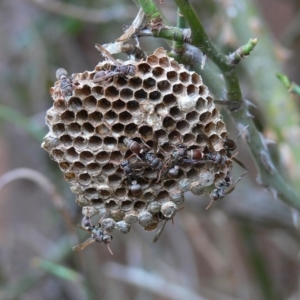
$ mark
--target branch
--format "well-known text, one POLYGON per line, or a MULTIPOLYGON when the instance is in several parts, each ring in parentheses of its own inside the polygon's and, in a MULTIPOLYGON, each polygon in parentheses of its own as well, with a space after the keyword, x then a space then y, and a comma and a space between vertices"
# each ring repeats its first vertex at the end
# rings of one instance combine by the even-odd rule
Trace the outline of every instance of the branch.
POLYGON ((235 51, 232 54, 228 55, 229 63, 234 65, 238 64, 241 60, 242 59, 251 54, 249 53, 253 50, 257 43, 257 39, 250 39, 247 44, 240 47, 235 51))
MULTIPOLYGON (((174 0, 186 20, 190 26, 191 30, 190 43, 197 47, 209 57, 220 69, 224 78, 227 91, 227 99, 236 104, 231 107, 231 115, 240 131, 244 130, 243 137, 248 146, 259 173, 258 178, 258 183, 270 189, 275 197, 279 197, 280 199, 296 209, 300 210, 300 197, 284 180, 272 161, 265 138, 260 134, 252 120, 252 117, 248 110, 248 104, 244 101, 235 69, 235 64, 232 64, 232 56, 226 56, 218 51, 214 44, 210 40, 205 31, 198 17, 188 1, 184 0, 174 0)), ((172 28, 164 28, 163 26, 161 30, 152 30, 154 36, 162 37, 167 32, 173 31, 173 38, 183 38, 183 30, 172 28)), ((257 40, 250 40, 247 45, 235 51, 234 58, 242 57, 253 49, 257 40)), ((158 18, 157 14, 158 10, 154 6, 152 1, 139 0, 144 10, 142 2, 148 2, 147 10, 148 16, 155 15, 155 18, 158 18), (150 1, 153 5, 149 5, 150 1)))
POLYGON ((144 20, 145 16, 145 15, 142 9, 140 9, 137 15, 132 23, 125 31, 123 35, 116 40, 116 42, 125 42, 131 38, 132 37, 136 36, 137 32, 140 28, 144 20))
MULTIPOLYGON (((181 54, 185 51, 184 42, 182 41, 174 41, 173 44, 173 49, 176 53, 181 54)), ((186 21, 182 14, 181 13, 179 9, 177 11, 177 27, 181 29, 182 29, 186 28, 186 21)))

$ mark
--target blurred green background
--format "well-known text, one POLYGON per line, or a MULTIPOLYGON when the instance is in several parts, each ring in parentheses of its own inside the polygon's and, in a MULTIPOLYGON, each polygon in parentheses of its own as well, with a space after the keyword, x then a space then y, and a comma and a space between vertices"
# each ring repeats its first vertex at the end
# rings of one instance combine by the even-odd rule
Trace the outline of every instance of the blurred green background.
MULTIPOLYGON (((64 67, 70 74, 93 69, 101 58, 94 45, 112 42, 122 34, 122 25, 131 23, 139 9, 132 1, 94 1, 2 0, 0 6, 0 171, 2 176, 0 200, 0 299, 44 300, 61 299, 99 299, 103 300, 124 299, 163 300, 168 299, 211 300, 258 299, 300 299, 298 252, 300 247, 299 232, 293 224, 298 215, 279 200, 275 200, 269 192, 256 184, 256 172, 251 159, 241 139, 238 140, 238 157, 251 169, 232 193, 205 210, 209 202, 209 195, 197 197, 188 194, 184 209, 176 215, 174 226, 169 221, 162 236, 156 244, 151 243, 155 233, 144 232, 139 226, 134 226, 128 235, 113 234, 112 257, 104 245, 94 244, 81 252, 72 252, 71 247, 83 241, 89 236, 84 232, 80 232, 75 225, 81 221, 81 209, 74 203, 74 198, 57 165, 40 146, 47 129, 44 120, 46 111, 53 104, 48 90, 54 84, 56 68, 64 67)), ((269 39, 269 51, 276 54, 274 65, 282 67, 268 72, 264 80, 274 82, 275 72, 285 72, 293 81, 300 82, 299 59, 300 41, 299 37, 300 29, 299 23, 300 1, 288 0, 238 1, 235 5, 251 5, 251 10, 257 17, 249 26, 253 31, 253 36, 244 36, 243 40, 237 35, 229 17, 232 12, 226 0, 200 1, 193 0, 193 4, 211 38, 226 54, 261 33, 255 22, 259 22, 269 39)), ((246 98, 259 104, 259 91, 255 90, 257 78, 247 76, 258 61, 251 60, 257 55, 255 49, 244 65, 243 61, 239 69, 242 88, 246 98)), ((176 26, 176 8, 172 0, 156 1, 171 25, 176 26)), ((159 46, 169 48, 168 43, 161 39, 141 38, 142 49, 149 53, 159 46)), ((263 105, 253 112, 259 127, 262 132, 268 122, 268 114, 263 105)), ((291 175, 299 173, 299 165, 294 164, 287 147, 285 158, 291 166, 291 175)), ((238 132, 225 114, 229 130, 233 139, 237 136, 238 132)), ((233 178, 238 178, 243 171, 236 165, 233 178)), ((299 105, 299 99, 291 99, 286 91, 286 101, 296 101, 299 105)))

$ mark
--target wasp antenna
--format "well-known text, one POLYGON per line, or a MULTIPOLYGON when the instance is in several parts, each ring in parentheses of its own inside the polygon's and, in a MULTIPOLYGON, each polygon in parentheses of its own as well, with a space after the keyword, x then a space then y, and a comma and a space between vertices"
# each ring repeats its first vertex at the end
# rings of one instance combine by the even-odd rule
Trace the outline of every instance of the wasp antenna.
POLYGON ((213 202, 212 198, 209 204, 206 208, 207 211, 211 206, 213 202))
POLYGON ((142 143, 149 149, 151 150, 151 147, 141 138, 142 143))
POLYGON ((107 246, 107 247, 111 255, 113 255, 113 253, 108 243, 107 246))
MULTIPOLYGON (((240 160, 236 158, 236 157, 238 153, 237 151, 235 154, 229 157, 229 159, 232 159, 234 161, 240 166, 244 169, 246 170, 246 172, 249 170, 240 160)), ((243 177, 245 175, 244 173, 243 177)))
POLYGON ((235 158, 236 155, 237 157, 238 152, 235 153, 235 154, 230 157, 230 159, 235 158))
POLYGON ((233 185, 234 186, 247 174, 248 170, 246 170, 235 182, 233 185))
POLYGON ((185 208, 185 206, 182 207, 176 211, 178 212, 185 208))
POLYGON ((162 167, 159 173, 158 179, 157 179, 156 183, 158 183, 161 177, 161 174, 163 170, 163 169, 162 167))
POLYGON ((248 167, 245 166, 241 161, 234 157, 231 157, 230 156, 230 160, 232 158, 233 162, 234 161, 243 168, 247 171, 249 170, 248 167))

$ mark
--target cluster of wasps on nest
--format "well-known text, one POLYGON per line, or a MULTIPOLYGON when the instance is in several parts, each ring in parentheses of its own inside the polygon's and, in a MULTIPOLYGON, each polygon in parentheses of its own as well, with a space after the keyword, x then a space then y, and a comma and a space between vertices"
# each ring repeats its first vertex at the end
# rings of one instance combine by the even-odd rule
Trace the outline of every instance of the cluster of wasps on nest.
MULTIPOLYGON (((166 56, 166 51, 159 48, 152 55, 137 62, 131 61, 125 63, 115 59, 103 46, 96 44, 97 48, 105 58, 105 62, 97 66, 95 71, 86 76, 83 81, 89 80, 92 87, 101 87, 101 90, 111 90, 118 82, 115 96, 127 92, 128 87, 134 90, 132 101, 123 100, 121 96, 112 106, 118 110, 130 108, 130 116, 138 113, 135 120, 126 125, 129 121, 120 115, 118 127, 122 134, 116 132, 109 137, 115 150, 122 159, 116 160, 110 159, 111 170, 116 170, 117 178, 122 177, 118 188, 126 192, 127 201, 138 207, 139 199, 143 199, 145 193, 151 194, 154 199, 145 204, 144 211, 134 218, 147 230, 154 230, 159 222, 164 221, 163 225, 157 232, 154 238, 154 242, 158 240, 168 220, 173 220, 176 213, 180 210, 177 206, 184 201, 183 193, 189 190, 198 196, 206 191, 205 187, 214 183, 214 187, 209 194, 211 201, 207 209, 212 202, 221 198, 233 191, 236 185, 247 172, 247 168, 235 156, 232 152, 236 149, 236 143, 227 137, 227 132, 224 123, 199 75, 189 71, 166 56), (233 184, 231 172, 233 160, 246 170, 233 184), (168 199, 160 203, 156 200, 161 196, 159 188, 163 188, 170 199, 174 195, 179 195, 176 200, 168 199), (186 104, 186 99, 193 104, 186 104), (135 122, 142 122, 136 126, 135 122), (198 179, 200 175, 205 179, 198 179)), ((112 240, 111 231, 115 228, 124 233, 129 233, 131 221, 126 216, 126 211, 116 222, 111 216, 103 215, 97 225, 93 225, 92 216, 97 213, 94 207, 86 205, 83 219, 80 227, 91 233, 91 237, 83 243, 74 247, 73 250, 81 250, 92 243, 99 242, 108 245, 112 240)), ((66 70, 58 69, 56 74, 59 84, 59 101, 70 102, 76 95, 76 90, 83 86, 79 76, 68 77, 66 70)), ((110 127, 101 120, 95 130, 105 142, 105 137, 99 133, 97 128, 110 127)), ((57 158, 59 150, 51 157, 60 162, 60 166, 65 166, 62 161, 63 153, 57 158)), ((106 109, 103 104, 110 105, 106 99, 100 98, 100 111, 106 116, 101 110, 106 109)), ((48 151, 54 153, 51 146, 46 146, 46 137, 43 147, 48 151)), ((104 149, 102 144, 98 150, 104 149)), ((114 193, 117 188, 112 188, 114 193)), ((104 202, 109 204, 111 200, 104 202)))

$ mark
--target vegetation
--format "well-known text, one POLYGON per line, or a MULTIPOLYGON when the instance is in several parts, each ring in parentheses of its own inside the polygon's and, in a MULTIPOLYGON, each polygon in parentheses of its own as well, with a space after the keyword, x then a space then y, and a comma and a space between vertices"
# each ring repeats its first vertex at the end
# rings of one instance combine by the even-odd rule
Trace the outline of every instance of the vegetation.
MULTIPOLYGON (((2 80, 0 84, 1 156, 1 227, 0 236, 2 240, 0 290, 0 299, 82 299, 146 299, 297 299, 299 275, 298 265, 299 239, 298 212, 300 208, 299 167, 300 162, 299 123, 299 85, 298 55, 299 29, 297 25, 299 6, 298 1, 259 1, 259 8, 253 0, 228 1, 152 1, 140 0, 136 3, 125 1, 47 1, 27 0, 0 4, 2 42, 0 46, 2 80), (129 236, 116 235, 112 245, 113 257, 104 245, 95 243, 81 252, 73 252, 71 247, 87 239, 86 233, 78 231, 75 225, 82 216, 57 166, 39 146, 47 130, 44 119, 47 110, 53 104, 48 91, 55 80, 55 70, 63 66, 70 74, 92 69, 101 58, 93 45, 113 42, 117 39, 134 43, 138 40, 143 50, 149 53, 159 47, 164 47, 176 60, 200 74, 216 100, 222 100, 220 107, 232 139, 237 142, 238 157, 250 170, 237 185, 234 191, 205 210, 209 202, 209 195, 187 197, 185 208, 177 214, 174 226, 169 221, 158 243, 152 244, 154 234, 146 233, 134 225, 129 236), (147 27, 138 27, 145 12, 147 27), (127 31, 122 31, 122 24, 127 24, 127 31), (285 27, 278 22, 285 19, 285 27), (272 14, 268 8, 272 4, 272 14)), ((238 179, 244 170, 235 164, 233 177, 238 179)))

